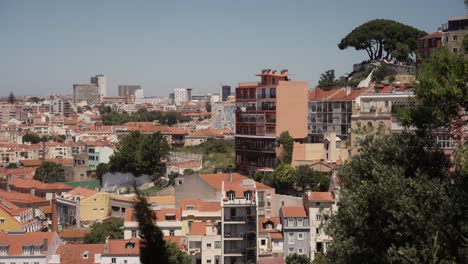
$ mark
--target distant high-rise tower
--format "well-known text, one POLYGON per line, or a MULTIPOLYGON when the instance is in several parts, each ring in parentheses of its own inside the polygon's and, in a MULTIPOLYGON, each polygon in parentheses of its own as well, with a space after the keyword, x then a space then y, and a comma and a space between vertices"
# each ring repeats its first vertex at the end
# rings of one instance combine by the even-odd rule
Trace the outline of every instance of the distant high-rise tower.
POLYGON ((232 95, 231 94, 231 86, 227 85, 222 85, 221 88, 221 99, 223 102, 227 101, 228 96, 232 95))
POLYGON ((105 75, 95 75, 90 79, 91 84, 73 84, 73 101, 75 104, 80 102, 85 101, 89 104, 94 104, 98 102, 102 102, 103 99, 106 95, 106 89, 107 83, 105 75))
POLYGON ((183 88, 175 88, 174 91, 174 102, 175 104, 179 104, 182 102, 187 101, 191 101, 192 91, 192 89, 188 88, 189 89, 183 88))
POLYGON ((107 85, 107 81, 105 76, 101 74, 100 75, 96 75, 92 77, 91 78, 91 84, 97 85, 99 88, 100 101, 102 101, 104 99, 102 98, 106 96, 107 85))
POLYGON ((142 89, 140 85, 119 85, 118 88, 118 96, 123 97, 128 97, 132 96, 136 97, 136 91, 140 90, 142 89))

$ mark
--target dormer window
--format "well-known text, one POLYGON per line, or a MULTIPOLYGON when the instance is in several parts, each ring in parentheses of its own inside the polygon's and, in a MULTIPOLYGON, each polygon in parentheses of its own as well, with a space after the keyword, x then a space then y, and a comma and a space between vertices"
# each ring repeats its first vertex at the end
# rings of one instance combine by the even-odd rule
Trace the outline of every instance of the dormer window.
POLYGON ((194 210, 194 206, 192 205, 187 205, 186 210, 194 210))
POLYGON ((89 255, 89 252, 87 251, 83 252, 82 255, 83 259, 88 259, 89 255))
POLYGON ((128 242, 125 244, 125 248, 128 249, 133 249, 135 247, 135 243, 133 242, 128 242))
POLYGON ((3 256, 7 255, 8 249, 8 245, 3 245, 1 246, 0 247, 0 255, 3 256))
POLYGON ((252 191, 245 191, 244 194, 245 199, 250 201, 251 199, 252 201, 252 191))
POLYGON ((233 191, 229 191, 227 192, 228 200, 233 201, 235 198, 235 192, 233 191))

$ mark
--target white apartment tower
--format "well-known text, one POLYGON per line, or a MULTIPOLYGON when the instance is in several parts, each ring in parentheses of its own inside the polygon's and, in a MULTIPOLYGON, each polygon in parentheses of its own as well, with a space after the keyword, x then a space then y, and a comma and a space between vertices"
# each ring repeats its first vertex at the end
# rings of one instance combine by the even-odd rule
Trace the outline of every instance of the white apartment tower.
POLYGON ((191 101, 191 93, 192 89, 180 88, 175 88, 174 91, 174 102, 175 104, 179 104, 184 101, 191 101))

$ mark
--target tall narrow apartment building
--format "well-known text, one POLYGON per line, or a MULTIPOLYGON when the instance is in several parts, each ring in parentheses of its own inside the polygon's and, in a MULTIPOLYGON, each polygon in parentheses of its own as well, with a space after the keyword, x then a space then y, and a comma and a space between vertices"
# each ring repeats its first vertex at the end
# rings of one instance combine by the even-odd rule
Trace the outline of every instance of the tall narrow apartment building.
POLYGON ((236 89, 236 133, 235 137, 236 155, 236 168, 243 173, 248 174, 252 174, 256 171, 261 170, 273 170, 276 166, 279 151, 278 144, 278 138, 283 131, 288 131, 291 136, 297 141, 306 138, 308 130, 308 86, 307 82, 295 81, 291 81, 288 76, 288 70, 277 71, 276 70, 263 70, 256 76, 260 77, 260 82, 254 82, 240 83, 236 89))
POLYGON ((258 256, 257 247, 258 222, 257 207, 257 193, 255 181, 250 179, 238 180, 234 180, 231 174, 228 180, 222 182, 221 204, 222 220, 221 226, 222 242, 222 264, 247 263, 257 263, 258 256))

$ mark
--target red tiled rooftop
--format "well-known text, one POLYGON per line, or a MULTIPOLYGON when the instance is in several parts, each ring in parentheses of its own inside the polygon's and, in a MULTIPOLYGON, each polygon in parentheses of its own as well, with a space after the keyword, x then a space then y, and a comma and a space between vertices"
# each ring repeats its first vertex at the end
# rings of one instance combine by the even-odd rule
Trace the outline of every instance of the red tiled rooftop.
POLYGON ((437 38, 441 38, 442 36, 442 32, 436 31, 438 32, 434 32, 424 36, 419 39, 420 40, 428 39, 437 38))
POLYGON ((307 217, 307 214, 303 206, 284 206, 281 208, 284 217, 307 217))
POLYGON ((220 202, 208 202, 201 199, 183 199, 181 202, 181 209, 183 210, 187 210, 187 206, 194 206, 194 210, 196 210, 204 212, 217 212, 221 210, 221 207, 220 202))
POLYGON ((309 196, 309 200, 315 202, 333 202, 335 201, 334 196, 331 192, 311 192, 309 196))
MULTIPOLYGON (((221 190, 223 181, 224 181, 226 185, 226 182, 230 181, 230 177, 229 173, 218 173, 214 174, 200 174, 200 177, 211 186, 219 191, 221 190)), ((242 183, 242 180, 246 180, 250 178, 237 173, 232 173, 232 182, 237 182, 242 183)), ((257 189, 273 189, 273 188, 262 183, 256 181, 256 185, 257 189)))
POLYGON ((33 195, 29 193, 23 193, 12 191, 10 192, 0 189, 0 197, 8 200, 13 203, 17 202, 20 203, 41 203, 48 202, 48 201, 42 198, 33 195))
POLYGON ((110 239, 109 241, 104 247, 103 255, 133 255, 138 256, 139 254, 139 250, 140 242, 138 239, 134 238, 134 239, 127 240, 121 239, 110 239), (134 245, 133 248, 130 248, 126 247, 127 243, 131 243, 134 245))
POLYGON ((33 188, 41 190, 60 190, 64 191, 71 190, 74 188, 70 186, 62 183, 56 183, 50 184, 31 179, 24 179, 17 177, 13 177, 11 186, 12 185, 17 188, 24 189, 33 189, 33 188))
POLYGON ((84 238, 86 234, 90 233, 91 231, 87 229, 63 229, 59 234, 60 238, 84 238))
POLYGON ((82 199, 90 197, 98 193, 97 191, 86 188, 81 187, 77 187, 72 190, 66 193, 72 195, 76 195, 82 197, 82 199))
POLYGON ((60 255, 60 264, 93 264, 99 261, 94 259, 95 254, 102 254, 103 250, 104 250, 105 244, 61 244, 57 249, 56 255, 60 255), (88 255, 87 258, 84 258, 85 251, 88 255))
MULTIPOLYGON (((47 239, 47 247, 49 250, 52 246, 53 238, 56 233, 52 232, 33 232, 21 233, 9 234, 6 232, 0 232, 0 238, 1 244, 9 245, 7 255, 14 256, 23 255, 23 245, 31 244, 40 245, 44 244, 45 239, 47 239)), ((41 251, 41 255, 45 255, 45 251, 41 251)))

